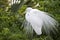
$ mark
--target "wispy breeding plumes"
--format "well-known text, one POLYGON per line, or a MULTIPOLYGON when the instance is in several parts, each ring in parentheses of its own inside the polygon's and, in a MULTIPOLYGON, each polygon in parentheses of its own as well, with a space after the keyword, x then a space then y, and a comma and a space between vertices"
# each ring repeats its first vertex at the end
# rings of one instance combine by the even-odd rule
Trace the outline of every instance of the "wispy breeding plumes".
POLYGON ((32 26, 25 27, 27 32, 30 32, 28 31, 32 32, 31 28, 35 31, 37 35, 41 35, 42 34, 42 30, 43 30, 47 33, 45 34, 50 34, 51 30, 54 34, 56 30, 57 32, 57 28, 56 27, 58 26, 58 22, 47 14, 46 12, 41 11, 37 9, 33 9, 30 7, 29 6, 26 10, 26 15, 25 16, 27 23, 28 21, 27 26, 29 22, 30 25, 32 26), (28 29, 28 30, 27 31, 27 29, 28 29))

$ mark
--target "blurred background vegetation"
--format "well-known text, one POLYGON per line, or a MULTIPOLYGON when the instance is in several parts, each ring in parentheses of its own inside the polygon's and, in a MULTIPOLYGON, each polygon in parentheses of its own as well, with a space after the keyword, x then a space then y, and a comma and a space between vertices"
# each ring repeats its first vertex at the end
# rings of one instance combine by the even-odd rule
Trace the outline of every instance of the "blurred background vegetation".
MULTIPOLYGON (((51 14, 51 17, 53 15, 53 17, 59 22, 59 25, 60 25, 60 0, 30 0, 28 1, 28 0, 20 0, 21 1, 20 4, 15 4, 11 6, 9 4, 8 0, 0 0, 0 40, 60 40, 60 34, 52 35, 52 37, 49 36, 48 35, 44 35, 43 34, 38 37, 38 36, 36 36, 36 34, 33 36, 32 39, 31 39, 26 36, 25 32, 24 32, 24 29, 23 29, 23 23, 24 23, 24 20, 25 19, 24 16, 25 16, 24 12, 28 5, 35 6, 33 4, 36 4, 39 3, 40 5, 37 7, 37 9, 41 10, 41 11, 44 11, 47 12, 51 14)), ((58 27, 59 31, 60 31, 60 26, 58 27)), ((60 32, 59 33, 60 33, 60 32)))

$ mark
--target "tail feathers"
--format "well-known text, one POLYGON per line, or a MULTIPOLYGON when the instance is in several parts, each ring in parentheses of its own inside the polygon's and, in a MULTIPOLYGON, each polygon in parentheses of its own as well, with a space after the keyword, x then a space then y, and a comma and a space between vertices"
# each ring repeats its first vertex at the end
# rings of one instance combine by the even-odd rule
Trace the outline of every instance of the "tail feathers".
POLYGON ((54 19, 48 15, 46 13, 42 19, 44 23, 43 26, 44 31, 45 29, 46 34, 50 34, 52 31, 55 35, 56 31, 58 31, 57 26, 58 26, 58 22, 54 19))

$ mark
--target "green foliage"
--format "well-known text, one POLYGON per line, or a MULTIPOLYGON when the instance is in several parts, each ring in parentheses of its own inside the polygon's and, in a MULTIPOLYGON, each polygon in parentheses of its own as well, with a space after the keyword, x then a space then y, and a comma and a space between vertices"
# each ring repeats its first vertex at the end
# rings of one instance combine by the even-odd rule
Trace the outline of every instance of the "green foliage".
POLYGON ((8 1, 9 0, 0 0, 0 10, 2 7, 3 12, 4 11, 7 9, 5 8, 9 6, 8 1))
POLYGON ((20 39, 24 40, 26 38, 21 26, 22 26, 23 19, 20 15, 15 13, 15 14, 11 12, 12 13, 3 11, 1 12, 0 13, 0 39, 3 40, 20 40, 20 39))

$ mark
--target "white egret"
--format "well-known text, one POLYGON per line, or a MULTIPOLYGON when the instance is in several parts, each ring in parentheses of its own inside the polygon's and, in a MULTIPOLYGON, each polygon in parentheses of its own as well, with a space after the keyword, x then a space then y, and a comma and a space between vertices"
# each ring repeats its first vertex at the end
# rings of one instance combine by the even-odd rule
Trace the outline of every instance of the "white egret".
POLYGON ((48 34, 52 31, 52 32, 55 32, 55 30, 58 30, 56 28, 58 22, 56 20, 49 16, 46 12, 44 12, 37 9, 33 9, 33 8, 29 7, 26 9, 26 15, 25 16, 26 21, 32 26, 25 27, 27 32, 29 32, 30 29, 30 32, 32 32, 31 30, 33 29, 36 32, 37 35, 41 35, 42 34, 42 29, 44 29, 44 30, 48 34), (31 29, 31 28, 33 28, 31 29), (55 29, 55 30, 54 29, 55 29))

